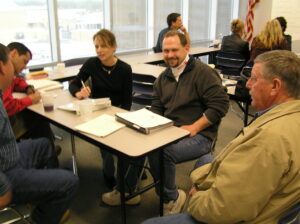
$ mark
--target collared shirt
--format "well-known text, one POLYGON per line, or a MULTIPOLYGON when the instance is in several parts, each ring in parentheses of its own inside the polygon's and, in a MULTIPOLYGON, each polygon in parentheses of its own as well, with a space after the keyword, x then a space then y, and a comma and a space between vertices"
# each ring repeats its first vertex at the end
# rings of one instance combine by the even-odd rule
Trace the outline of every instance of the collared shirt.
POLYGON ((180 74, 181 75, 185 68, 187 64, 189 59, 189 56, 188 53, 186 57, 180 65, 175 68, 171 68, 173 74, 175 79, 176 79, 177 83, 179 79, 180 74))
POLYGON ((10 183, 7 179, 4 173, 8 170, 16 166, 20 156, 19 151, 12 129, 10 125, 9 119, 3 105, 2 98, 2 91, 0 88, 0 144, 0 196, 4 195, 9 189, 10 187, 10 183))
POLYGON ((254 115, 254 119, 255 119, 261 116, 270 110, 277 106, 281 104, 280 102, 279 104, 277 104, 273 105, 266 109, 262 111, 256 112, 254 115))

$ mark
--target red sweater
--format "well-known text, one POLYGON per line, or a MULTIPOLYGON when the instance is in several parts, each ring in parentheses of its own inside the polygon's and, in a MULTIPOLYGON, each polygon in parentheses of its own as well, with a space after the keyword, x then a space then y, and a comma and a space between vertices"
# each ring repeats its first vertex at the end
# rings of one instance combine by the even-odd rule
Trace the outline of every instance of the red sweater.
POLYGON ((2 95, 4 105, 7 112, 8 116, 11 116, 23 110, 27 107, 32 104, 32 100, 28 97, 25 97, 21 99, 15 99, 12 94, 14 92, 25 92, 25 89, 28 85, 24 79, 14 77, 14 79, 12 83, 9 88, 4 91, 3 92, 3 97, 2 95))

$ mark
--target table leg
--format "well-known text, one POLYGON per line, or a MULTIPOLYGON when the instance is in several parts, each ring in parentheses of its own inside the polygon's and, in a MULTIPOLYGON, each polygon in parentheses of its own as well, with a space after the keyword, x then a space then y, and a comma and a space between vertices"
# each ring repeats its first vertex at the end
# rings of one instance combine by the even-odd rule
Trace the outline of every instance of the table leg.
POLYGON ((164 150, 162 149, 158 150, 160 151, 160 157, 159 155, 160 163, 160 178, 159 183, 160 197, 160 201, 159 212, 160 216, 163 216, 163 206, 164 200, 163 202, 164 196, 164 150))
POLYGON ((76 154, 75 143, 74 135, 72 133, 71 135, 71 141, 72 155, 72 159, 73 173, 76 175, 78 175, 77 168, 76 154))
POLYGON ((126 213, 125 196, 125 188, 124 165, 124 158, 123 158, 120 156, 118 156, 118 161, 119 159, 118 166, 119 166, 118 169, 119 173, 118 171, 119 178, 118 179, 120 184, 120 188, 121 206, 121 213, 122 223, 125 224, 126 224, 126 213))

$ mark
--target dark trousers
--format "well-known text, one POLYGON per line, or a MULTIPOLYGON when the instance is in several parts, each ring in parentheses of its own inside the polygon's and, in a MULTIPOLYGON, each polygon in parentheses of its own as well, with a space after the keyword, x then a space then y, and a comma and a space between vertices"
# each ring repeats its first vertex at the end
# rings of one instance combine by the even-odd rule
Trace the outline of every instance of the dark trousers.
POLYGON ((52 147, 48 139, 44 138, 39 138, 39 139, 24 141, 18 144, 20 153, 20 160, 16 167, 4 172, 11 183, 13 195, 12 203, 17 204, 29 203, 36 205, 36 206, 31 215, 32 219, 38 224, 58 224, 65 211, 69 208, 71 201, 74 197, 78 187, 78 177, 71 172, 60 169, 45 169, 52 167, 51 159, 53 158, 52 147))

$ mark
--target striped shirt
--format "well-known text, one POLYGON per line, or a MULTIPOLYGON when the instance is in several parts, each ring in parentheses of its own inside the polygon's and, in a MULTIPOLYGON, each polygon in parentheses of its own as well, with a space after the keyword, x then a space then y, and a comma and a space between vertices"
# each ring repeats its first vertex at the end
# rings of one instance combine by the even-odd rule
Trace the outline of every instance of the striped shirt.
POLYGON ((0 196, 4 195, 9 189, 10 187, 10 183, 8 179, 6 177, 4 173, 8 170, 16 166, 20 156, 19 151, 12 129, 10 125, 9 119, 4 107, 2 99, 2 91, 0 88, 0 196))

